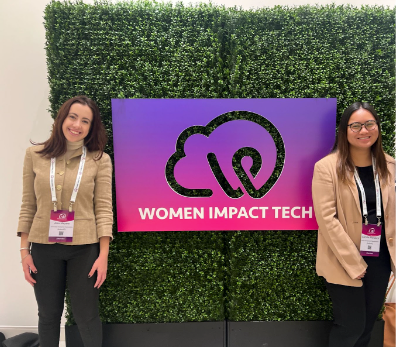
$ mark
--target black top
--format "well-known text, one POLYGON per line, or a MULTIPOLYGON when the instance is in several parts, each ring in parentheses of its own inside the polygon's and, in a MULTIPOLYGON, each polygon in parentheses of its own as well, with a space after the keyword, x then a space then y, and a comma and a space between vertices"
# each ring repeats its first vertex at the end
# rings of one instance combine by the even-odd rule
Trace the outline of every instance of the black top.
MULTIPOLYGON (((356 167, 361 181, 365 190, 367 206, 368 216, 368 224, 377 224, 378 220, 376 214, 376 195, 374 177, 373 168, 371 165, 366 167, 356 167)), ((381 199, 381 220, 382 230, 381 235, 380 254, 388 253, 385 234, 385 226, 384 213, 382 201, 382 193, 380 189, 381 199)), ((361 194, 359 187, 358 188, 360 205, 362 216, 362 223, 364 223, 363 210, 361 194)), ((356 184, 358 186, 357 181, 356 184)))
MULTIPOLYGON (((369 224, 377 224, 376 207, 376 195, 374 177, 373 168, 371 165, 366 167, 356 167, 361 181, 365 190, 367 206, 368 216, 368 220, 369 224)), ((359 188, 357 182, 356 183, 358 188, 360 205, 361 209, 363 223, 364 223, 363 210, 361 193, 359 188)), ((382 193, 381 195, 381 224, 384 225, 384 215, 382 201, 382 193)))

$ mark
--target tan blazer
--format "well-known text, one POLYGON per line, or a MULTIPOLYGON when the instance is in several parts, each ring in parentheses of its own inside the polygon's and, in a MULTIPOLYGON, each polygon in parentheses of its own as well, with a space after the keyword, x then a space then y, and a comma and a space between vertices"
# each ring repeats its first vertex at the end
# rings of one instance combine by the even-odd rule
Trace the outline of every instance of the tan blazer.
MULTIPOLYGON (((110 157, 104 153, 101 159, 96 161, 93 158, 96 153, 88 152, 80 185, 75 204, 72 206, 75 213, 75 219, 73 237, 73 242, 64 244, 73 245, 97 243, 102 236, 112 236, 113 215, 112 210, 112 166, 110 157)), ((26 151, 23 170, 23 194, 17 233, 29 233, 28 241, 38 243, 49 244, 48 239, 50 216, 53 206, 50 185, 50 159, 41 157, 37 152, 44 147, 40 145, 29 147, 26 151)), ((55 182, 58 209, 68 209, 80 162, 82 148, 78 148, 66 163, 63 156, 56 159, 55 182)))
MULTIPOLYGON (((360 243, 362 228, 362 219, 358 191, 355 181, 344 183, 338 180, 336 169, 337 154, 330 154, 315 164, 312 186, 312 192, 315 214, 319 226, 318 235, 316 270, 318 275, 323 277, 330 283, 358 287, 362 286, 362 281, 355 279, 366 270, 367 265, 360 253, 360 243)), ((385 221, 386 240, 392 261, 392 271, 395 272, 395 192, 394 188, 395 160, 386 154, 387 165, 391 175, 389 182, 380 181, 385 221)))

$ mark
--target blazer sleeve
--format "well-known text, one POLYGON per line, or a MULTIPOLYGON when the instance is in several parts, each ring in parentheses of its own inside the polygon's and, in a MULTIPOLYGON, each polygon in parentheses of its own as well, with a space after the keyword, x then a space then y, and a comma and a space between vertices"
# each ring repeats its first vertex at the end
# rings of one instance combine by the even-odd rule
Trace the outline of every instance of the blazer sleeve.
POLYGON ((29 233, 35 214, 37 210, 36 198, 34 190, 34 183, 35 175, 33 169, 33 165, 32 156, 29 148, 28 148, 25 155, 23 167, 23 185, 22 202, 20 211, 19 220, 17 231, 17 235, 21 237, 21 233, 29 233))
POLYGON ((314 208, 317 221, 319 228, 319 232, 323 237, 333 253, 350 277, 354 279, 364 272, 367 266, 356 245, 349 236, 340 222, 338 218, 338 213, 343 213, 337 210, 337 206, 335 186, 331 172, 322 163, 318 162, 315 166, 312 185, 312 192, 314 208))
POLYGON ((94 197, 94 209, 96 221, 96 225, 98 238, 105 236, 109 236, 113 240, 112 231, 113 220, 112 201, 112 165, 110 157, 104 152, 102 157, 99 161, 99 166, 95 180, 94 197))

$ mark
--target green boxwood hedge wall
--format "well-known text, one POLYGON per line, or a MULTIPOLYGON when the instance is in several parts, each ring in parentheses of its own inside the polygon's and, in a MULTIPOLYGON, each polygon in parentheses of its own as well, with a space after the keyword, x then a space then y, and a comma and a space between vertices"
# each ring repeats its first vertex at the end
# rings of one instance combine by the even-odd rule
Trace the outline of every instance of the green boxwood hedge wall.
MULTIPOLYGON (((113 156, 111 121, 111 98, 277 98, 336 97, 338 101, 338 118, 348 105, 357 100, 372 102, 381 117, 385 149, 393 155, 395 110, 395 9, 379 7, 322 6, 282 7, 247 10, 204 4, 192 6, 157 3, 148 1, 111 3, 102 0, 90 6, 81 2, 64 2, 52 1, 45 9, 46 44, 51 111, 54 117, 58 108, 66 99, 78 94, 85 94, 97 101, 110 138, 106 151, 113 156)), ((315 273, 316 231, 255 231, 132 233, 117 233, 115 224, 114 231, 115 239, 111 245, 108 277, 101 291, 101 315, 104 322, 115 323, 209 321, 228 319, 238 321, 261 320, 331 320, 331 305, 322 282, 315 273)), ((74 323, 69 309, 68 323, 74 323)))

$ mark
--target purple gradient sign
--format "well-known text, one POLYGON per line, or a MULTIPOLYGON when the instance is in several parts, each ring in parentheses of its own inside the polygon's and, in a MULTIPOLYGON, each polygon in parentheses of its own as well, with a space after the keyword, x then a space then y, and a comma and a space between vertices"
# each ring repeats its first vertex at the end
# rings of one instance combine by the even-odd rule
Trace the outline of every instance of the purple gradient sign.
POLYGON ((112 99, 112 106, 118 231, 239 230, 317 230, 311 195, 311 182, 315 162, 329 153, 335 138, 336 114, 336 99, 112 99))

